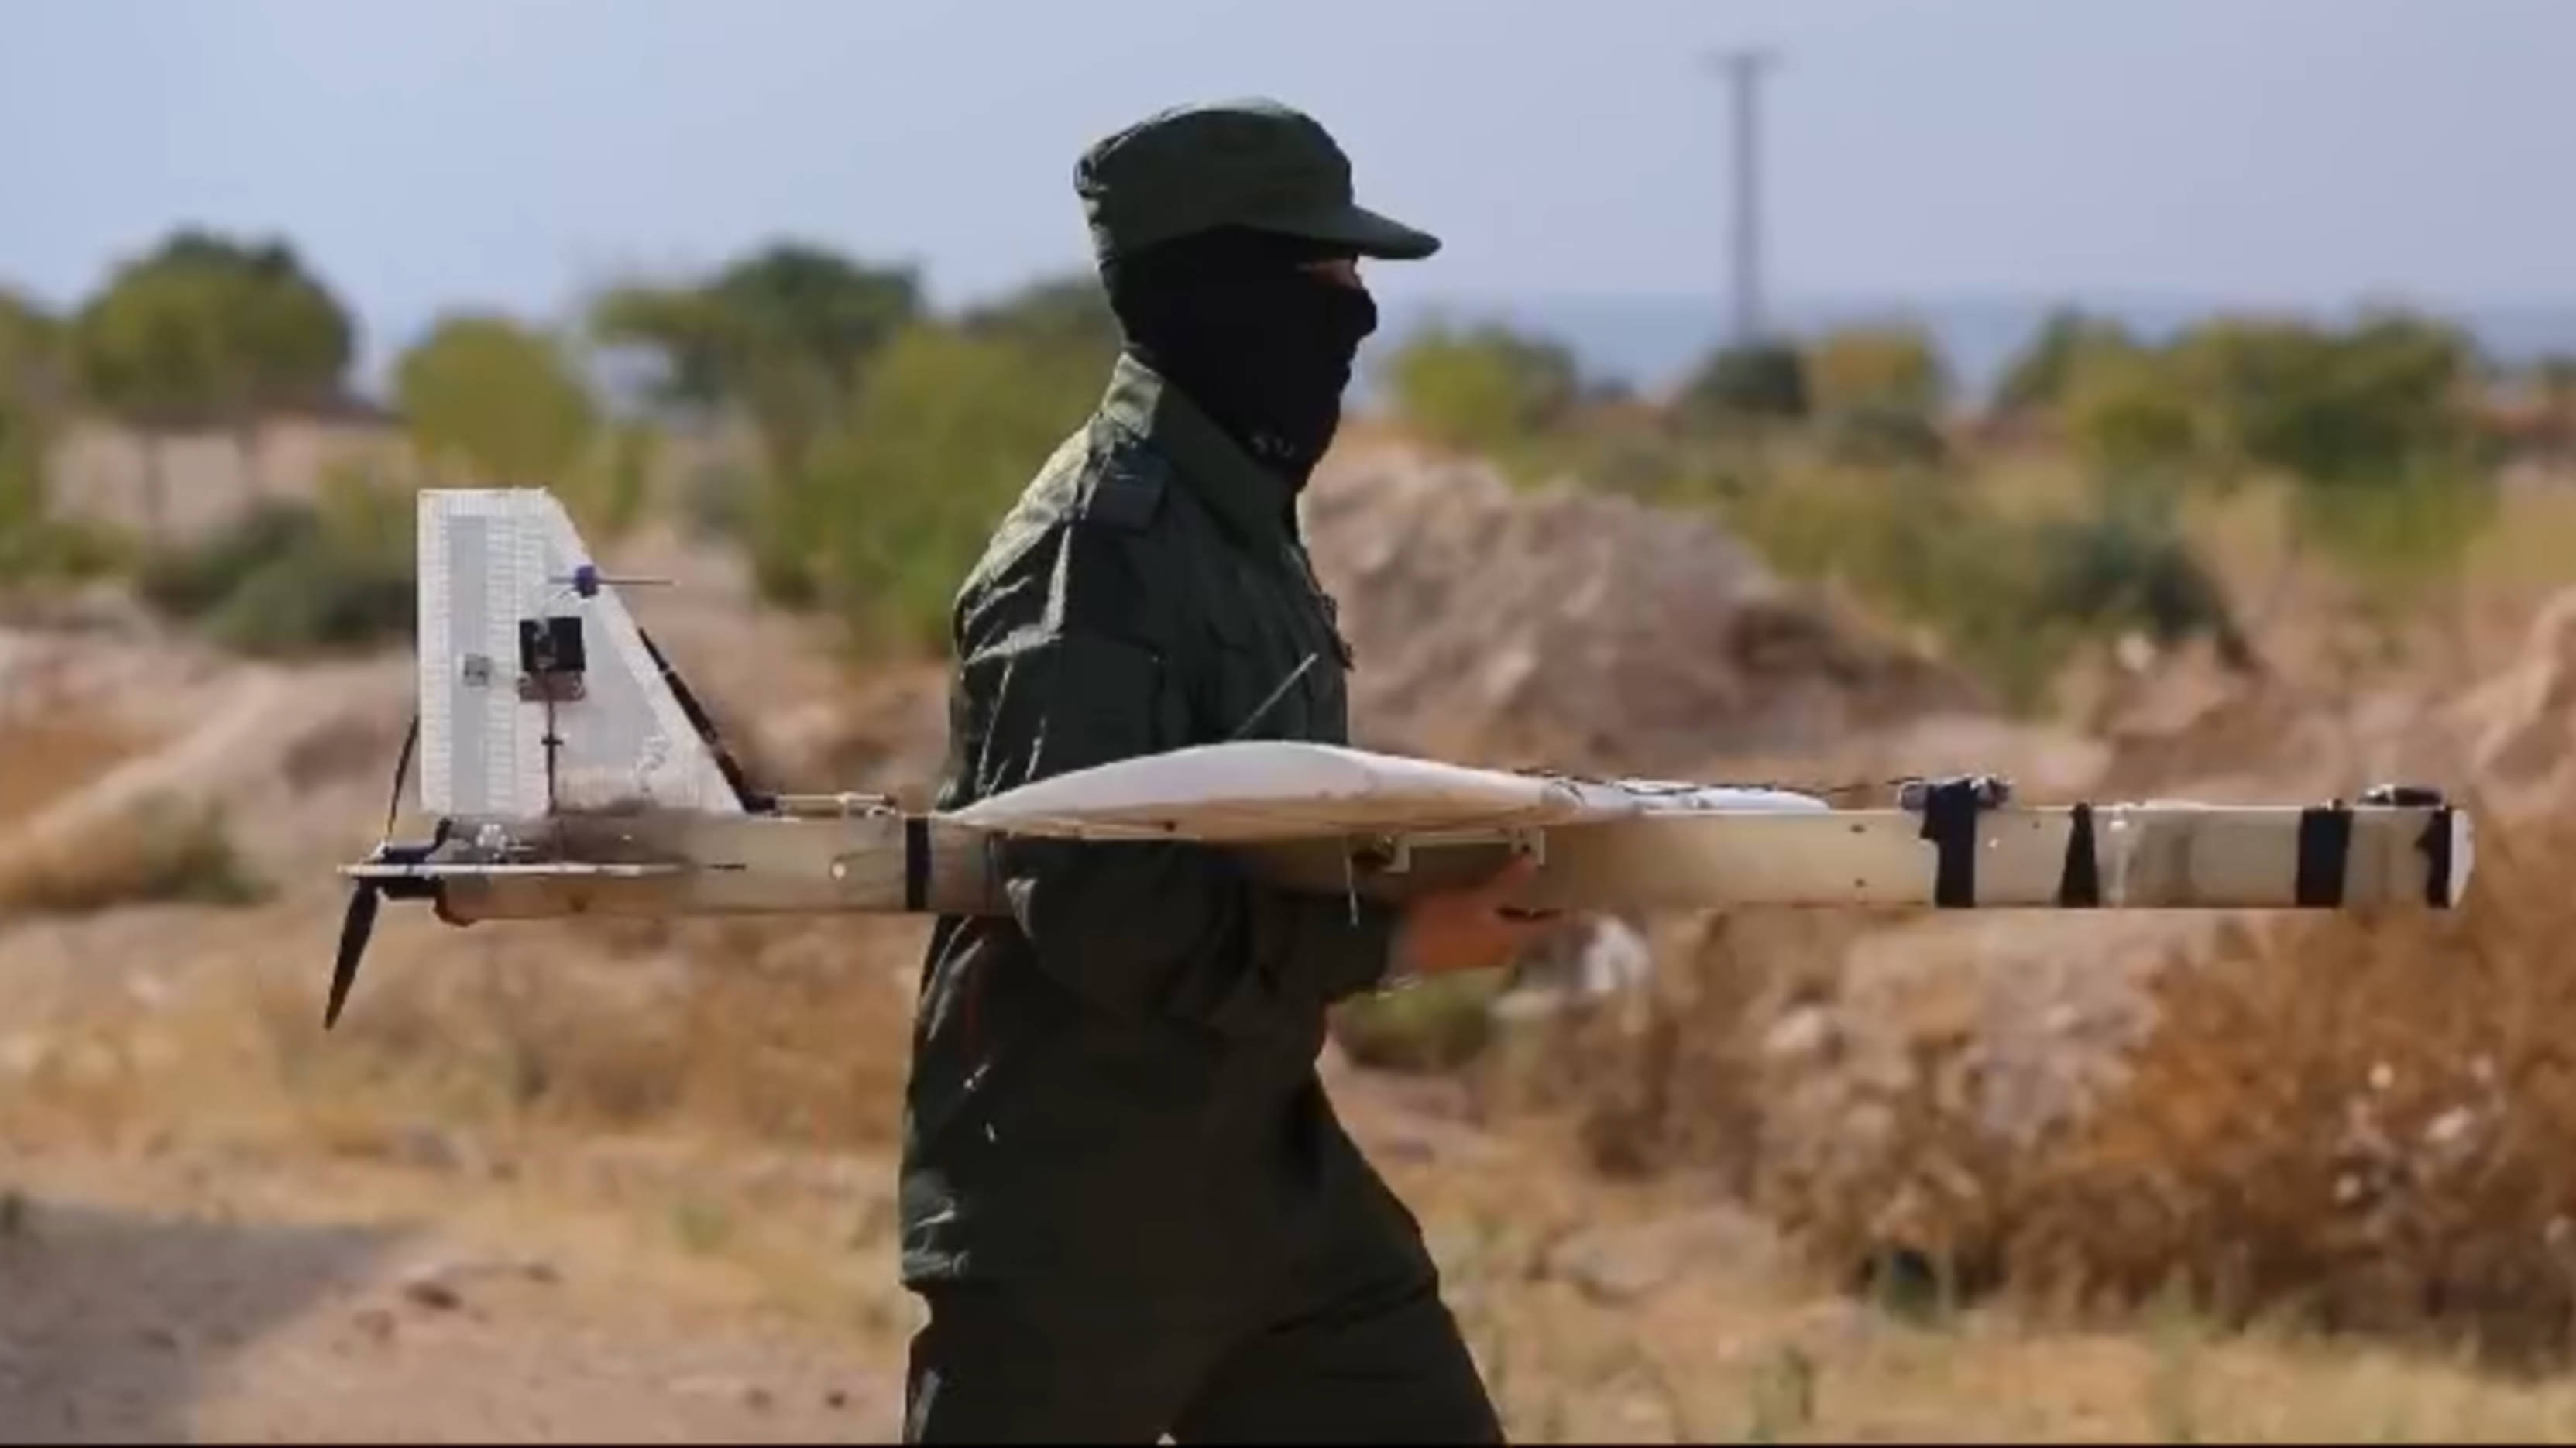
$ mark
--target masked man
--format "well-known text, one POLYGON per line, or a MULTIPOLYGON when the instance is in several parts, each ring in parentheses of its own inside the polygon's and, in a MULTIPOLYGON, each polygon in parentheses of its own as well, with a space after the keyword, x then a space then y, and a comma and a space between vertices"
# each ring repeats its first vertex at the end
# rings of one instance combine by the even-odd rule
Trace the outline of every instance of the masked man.
MULTIPOLYGON (((1330 1005, 1397 976, 1505 965, 1538 924, 1508 908, 1525 873, 1400 908, 1268 888, 1220 851, 1179 843, 1025 841, 997 855, 1009 917, 939 921, 927 956, 909 1086, 901 1193, 904 1279, 930 1309, 911 1353, 906 1440, 1499 1441, 1498 1420, 1447 1308, 1416 1223, 1344 1133, 1316 1074, 1330 1005)), ((1071 769, 1232 738, 1346 742, 1348 649, 1304 548, 1296 501, 1335 432, 1356 349, 1377 323, 1359 260, 1427 258, 1437 240, 1354 204, 1347 157, 1318 123, 1275 102, 1170 109, 1098 142, 1076 167, 1097 263, 1126 340, 1099 408, 1041 468, 959 593, 946 809, 1071 769)))

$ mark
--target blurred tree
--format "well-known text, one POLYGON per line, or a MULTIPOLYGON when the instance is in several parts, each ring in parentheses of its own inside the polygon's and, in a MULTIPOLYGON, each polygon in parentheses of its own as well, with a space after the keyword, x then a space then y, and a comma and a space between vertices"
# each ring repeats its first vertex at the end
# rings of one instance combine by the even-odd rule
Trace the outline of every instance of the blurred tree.
POLYGON ((7 288, 0 288, 0 535, 34 527, 44 512, 43 472, 53 401, 58 394, 61 375, 61 323, 32 301, 7 288))
MULTIPOLYGON (((153 251, 123 264, 77 314, 71 336, 73 372, 85 397, 147 434, 179 427, 221 425, 232 429, 246 471, 254 465, 256 423, 271 408, 336 400, 356 345, 354 322, 339 300, 282 240, 242 241, 201 230, 181 230, 153 251)), ((156 528, 161 504, 157 457, 147 479, 156 528)))
POLYGON ((2371 316, 2340 335, 2296 319, 2257 317, 2222 318, 2192 329, 2177 340, 2171 354, 2181 382, 2214 414, 2220 444, 2243 464, 2287 475, 2305 484, 2330 486, 2406 475, 2426 455, 2458 456, 2477 441, 2466 390, 2482 366, 2474 346, 2459 328, 2437 321, 2390 313, 2371 316))
POLYGON ((994 300, 966 310, 958 321, 964 334, 981 339, 1006 341, 1087 362, 1097 368, 1105 386, 1107 371, 1123 345, 1123 331, 1094 272, 1087 271, 1040 279, 994 300))
POLYGON ((806 593, 835 610, 864 642, 933 649, 943 647, 953 594, 995 525, 1047 456, 1080 426, 1104 382, 1095 358, 1079 351, 967 334, 956 327, 926 324, 901 334, 871 369, 847 418, 822 437, 783 512, 763 522, 753 544, 772 592, 806 593))
POLYGON ((1951 379, 1936 342, 1925 329, 1912 323, 1844 327, 1825 334, 1809 347, 1806 362, 1812 398, 1818 410, 1830 412, 1866 408, 1904 411, 1927 417, 1938 412, 1949 400, 1951 379))
POLYGON ((2214 462, 2279 478, 2289 487, 2291 531, 2267 601, 2253 615, 2259 625, 2286 603, 2300 560, 2312 547, 2334 561, 2356 588, 2352 616, 2392 643, 2396 623, 2456 578, 2459 561, 2493 516, 2495 438, 2480 413, 2475 391, 2486 363, 2463 329, 2440 319, 2380 310, 2339 331, 2287 316, 2217 318, 2181 335, 2168 352, 2173 374, 2202 409, 2214 462))
POLYGON ((662 457, 663 435, 650 423, 637 420, 614 421, 601 431, 579 466, 571 472, 572 485, 567 489, 567 504, 587 533, 610 539, 625 536, 644 516, 652 496, 653 474, 662 457))
MULTIPOLYGON (((15 556, 21 536, 39 526, 47 514, 43 466, 44 439, 32 408, 15 396, 0 391, 0 555, 15 556)), ((0 575, 10 571, 0 565, 0 575)))
POLYGON ((1435 321, 1408 340, 1391 361, 1391 383, 1398 413, 1404 421, 1446 446, 1508 457, 1566 421, 1581 401, 1581 379, 1571 351, 1556 342, 1523 336, 1500 324, 1485 324, 1461 331, 1435 321))
POLYGON ((2067 441, 2095 470, 2130 483, 2151 482, 2160 489, 2179 490, 2187 484, 2209 450, 2204 416, 2156 355, 2143 352, 2105 353, 2096 356, 2066 377, 2051 403, 2061 412, 2067 441))
POLYGON ((0 285, 0 394, 29 407, 51 410, 67 402, 68 385, 65 324, 29 297, 0 285))
POLYGON ((1917 471, 1939 467, 1950 459, 1950 444, 1937 425, 1922 410, 1890 402, 1864 402, 1835 408, 1820 418, 1820 434, 1826 458, 1853 467, 1917 471))
POLYGON ((340 467, 327 472, 316 500, 262 499, 221 531, 185 547, 159 551, 145 560, 136 580, 142 598, 167 616, 193 624, 228 648, 254 655, 279 657, 377 646, 410 635, 416 623, 411 510, 406 499, 355 469, 340 467))
POLYGON ((2094 316, 2077 307, 2061 307, 2048 314, 2027 346, 2008 364, 1994 398, 1996 410, 2011 415, 2057 410, 2064 403, 2083 373, 2102 363, 2134 360, 2142 350, 2127 328, 2115 319, 2094 316))
POLYGON ((462 312, 445 315, 396 362, 395 395, 410 433, 433 463, 457 463, 477 476, 476 485, 559 485, 590 445, 599 425, 599 409, 576 368, 552 340, 502 315, 462 312))
POLYGON ((741 409, 758 429, 775 478, 794 473, 812 442, 855 398, 870 360, 923 311, 919 280, 913 268, 873 268, 816 246, 783 240, 733 262, 708 280, 674 287, 633 286, 611 290, 594 305, 593 328, 603 340, 659 353, 665 371, 660 390, 665 401, 694 407, 741 409))
POLYGON ((2175 493, 2120 485, 2114 480, 2099 490, 2095 508, 2083 516, 2045 520, 2036 527, 2036 553, 2043 561, 2034 608, 2041 615, 2074 623, 2097 638, 2136 629, 2163 645, 2198 635, 2211 638, 2222 662, 2233 669, 2251 669, 2257 661, 2218 579, 2194 550, 2180 527, 2175 493))
POLYGON ((1679 419, 1691 428, 1713 430, 1744 420, 1797 420, 1809 415, 1811 398, 1805 356, 1795 348, 1781 344, 1723 347, 1708 355, 1684 382, 1674 402, 1679 419))

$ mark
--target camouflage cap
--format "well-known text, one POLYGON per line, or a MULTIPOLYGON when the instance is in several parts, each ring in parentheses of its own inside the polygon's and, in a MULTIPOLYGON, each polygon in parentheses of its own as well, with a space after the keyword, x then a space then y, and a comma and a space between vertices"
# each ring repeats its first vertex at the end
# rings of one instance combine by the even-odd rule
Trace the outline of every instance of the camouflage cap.
POLYGON ((1159 242, 1222 226, 1243 226, 1348 247, 1360 256, 1404 260, 1428 258, 1441 246, 1438 238, 1355 204, 1348 157, 1326 130, 1309 116, 1271 99, 1186 104, 1159 112, 1095 143, 1079 159, 1075 177, 1098 259, 1105 261, 1159 242))

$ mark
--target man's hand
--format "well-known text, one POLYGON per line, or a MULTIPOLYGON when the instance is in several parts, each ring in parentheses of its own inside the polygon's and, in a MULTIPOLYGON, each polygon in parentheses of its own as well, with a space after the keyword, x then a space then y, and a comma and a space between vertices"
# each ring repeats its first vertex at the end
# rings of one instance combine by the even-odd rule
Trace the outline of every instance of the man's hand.
POLYGON ((1518 951, 1557 922, 1558 912, 1521 910, 1515 903, 1538 869, 1533 859, 1522 854, 1480 885, 1416 899, 1407 906, 1395 932, 1391 975, 1429 976, 1457 971, 1497 968, 1511 963, 1518 951))

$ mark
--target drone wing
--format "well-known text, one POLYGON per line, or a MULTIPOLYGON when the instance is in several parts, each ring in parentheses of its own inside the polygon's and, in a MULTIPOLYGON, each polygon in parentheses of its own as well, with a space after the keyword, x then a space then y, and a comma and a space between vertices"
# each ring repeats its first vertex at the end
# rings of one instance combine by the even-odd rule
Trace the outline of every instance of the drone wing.
POLYGON ((1067 772, 980 801, 944 816, 956 824, 991 832, 1090 839, 1172 838, 1215 843, 1267 843, 1336 837, 1525 830, 1680 812, 1825 811, 1826 801, 1792 792, 1631 781, 1596 781, 1484 769, 1321 744, 1277 741, 1246 741, 1194 747, 1067 772))

